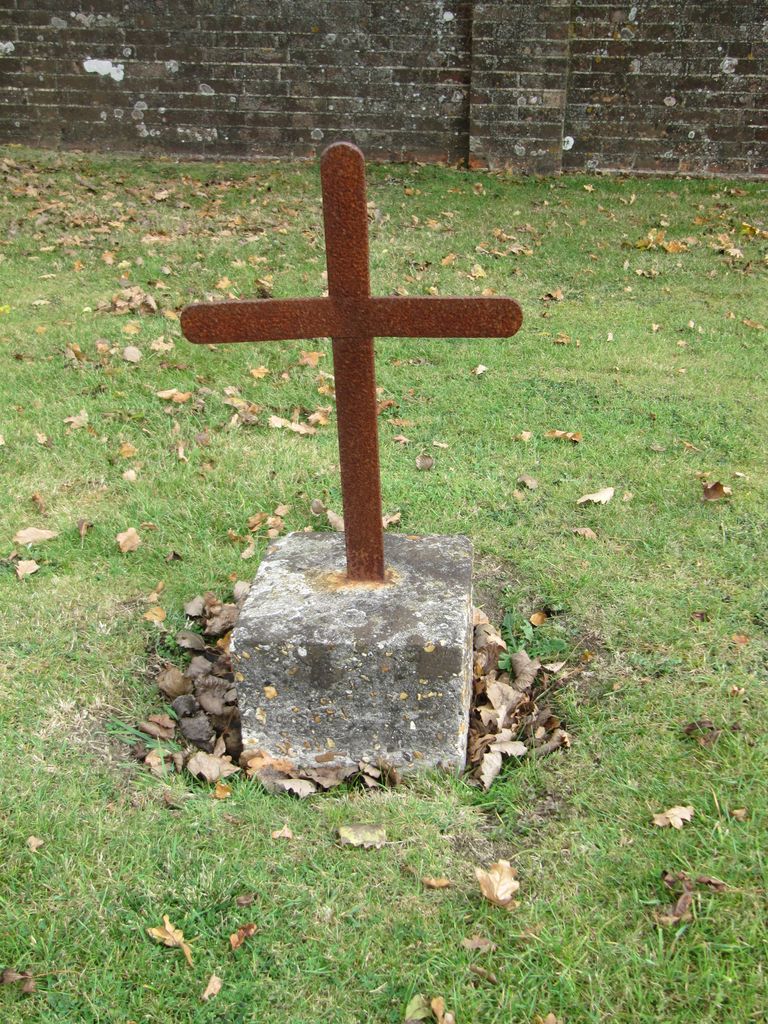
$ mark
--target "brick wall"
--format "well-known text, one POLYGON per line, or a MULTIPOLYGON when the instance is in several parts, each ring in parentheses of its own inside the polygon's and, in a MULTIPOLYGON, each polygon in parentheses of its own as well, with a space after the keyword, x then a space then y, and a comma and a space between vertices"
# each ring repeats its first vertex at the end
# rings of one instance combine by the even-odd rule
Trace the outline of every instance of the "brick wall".
POLYGON ((621 5, 574 0, 571 6, 572 25, 566 106, 564 167, 572 169, 621 168, 648 171, 739 174, 768 173, 768 3, 764 0, 639 0, 621 5))
POLYGON ((611 4, 564 0, 496 0, 168 0, 95 0, 83 5, 62 0, 0 0, 0 140, 33 144, 213 156, 309 156, 336 138, 353 138, 374 159, 468 160, 473 165, 509 166, 523 172, 556 172, 562 169, 617 169, 768 174, 768 0, 651 0, 611 4))
POLYGON ((523 171, 551 172, 560 168, 567 80, 570 10, 570 0, 552 0, 542 3, 502 0, 498 2, 475 3, 472 31, 472 66, 470 126, 470 163, 510 166, 523 171))

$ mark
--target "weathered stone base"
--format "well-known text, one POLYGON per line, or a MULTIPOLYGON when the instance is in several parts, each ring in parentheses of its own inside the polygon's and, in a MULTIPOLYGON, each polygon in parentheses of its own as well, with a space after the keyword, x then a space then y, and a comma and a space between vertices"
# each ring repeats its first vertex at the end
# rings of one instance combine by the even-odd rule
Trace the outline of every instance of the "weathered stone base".
POLYGON ((467 537, 391 535, 385 537, 386 585, 350 584, 345 577, 344 536, 339 534, 292 533, 274 542, 263 559, 232 636, 231 653, 241 712, 244 748, 291 761, 296 767, 343 766, 382 761, 404 770, 440 766, 459 770, 464 767, 472 680, 472 546, 467 537))

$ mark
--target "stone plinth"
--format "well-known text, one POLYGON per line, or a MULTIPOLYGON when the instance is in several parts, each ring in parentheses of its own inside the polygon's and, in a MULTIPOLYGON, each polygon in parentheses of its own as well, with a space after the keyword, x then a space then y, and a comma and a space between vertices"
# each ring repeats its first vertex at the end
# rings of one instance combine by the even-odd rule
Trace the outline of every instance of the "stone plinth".
POLYGON ((231 651, 241 713, 244 747, 291 761, 296 767, 343 766, 382 761, 404 770, 440 766, 459 770, 464 767, 472 678, 472 545, 466 536, 385 536, 386 584, 348 584, 345 575, 344 536, 338 534, 292 533, 274 542, 263 559, 232 636, 231 651))

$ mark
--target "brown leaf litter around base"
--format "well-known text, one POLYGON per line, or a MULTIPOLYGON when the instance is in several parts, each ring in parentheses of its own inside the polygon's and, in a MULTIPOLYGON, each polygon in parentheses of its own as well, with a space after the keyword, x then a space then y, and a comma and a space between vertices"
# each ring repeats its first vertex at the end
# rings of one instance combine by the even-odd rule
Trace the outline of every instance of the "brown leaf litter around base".
POLYGON ((511 672, 498 671, 499 657, 507 645, 482 613, 476 612, 474 635, 474 692, 470 718, 467 762, 470 770, 470 779, 487 790, 498 775, 505 759, 547 755, 558 748, 570 746, 570 738, 560 719, 542 699, 550 688, 550 678, 538 659, 531 659, 524 649, 510 656, 511 672))
MULTIPOLYGON (((249 590, 249 583, 237 582, 231 602, 222 602, 212 593, 195 596, 183 606, 191 627, 174 635, 181 654, 191 655, 184 670, 166 661, 155 678, 159 692, 170 705, 176 719, 164 714, 150 715, 137 726, 154 744, 139 742, 131 749, 151 773, 161 777, 172 771, 185 771, 201 781, 222 787, 224 779, 242 773, 272 793, 290 793, 301 798, 347 783, 373 789, 398 784, 401 776, 391 764, 361 762, 355 767, 320 766, 298 770, 291 762, 260 751, 243 751, 237 689, 228 651, 230 635, 249 590), (188 746, 180 751, 179 740, 188 746)), ((507 760, 540 757, 570 745, 570 737, 545 698, 553 686, 553 676, 523 650, 510 655, 511 671, 499 671, 499 658, 507 645, 482 611, 475 609, 473 648, 473 697, 470 715, 467 758, 467 778, 470 783, 488 790, 507 760)))

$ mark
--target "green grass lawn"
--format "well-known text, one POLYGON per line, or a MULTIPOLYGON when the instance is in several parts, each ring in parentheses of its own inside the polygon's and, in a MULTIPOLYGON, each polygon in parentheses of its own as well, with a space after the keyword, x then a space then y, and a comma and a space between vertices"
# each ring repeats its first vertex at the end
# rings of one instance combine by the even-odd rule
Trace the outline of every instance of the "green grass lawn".
POLYGON ((203 348, 181 339, 176 312, 188 301, 231 296, 321 294, 324 266, 316 165, 177 163, 2 149, 0 332, 0 556, 0 851, 0 967, 34 973, 36 992, 0 985, 0 1020, 52 1024, 159 1022, 400 1024, 412 995, 442 996, 460 1024, 529 1024, 550 1014, 566 1024, 704 1024, 766 1021, 766 678, 768 671, 768 526, 767 185, 755 183, 572 177, 541 181, 428 167, 370 167, 372 290, 382 294, 510 294, 524 306, 524 327, 513 340, 378 340, 381 449, 385 513, 401 512, 397 531, 468 533, 476 544, 477 601, 519 636, 533 610, 558 610, 528 641, 531 652, 566 657, 573 674, 552 695, 574 744, 544 761, 508 765, 488 795, 439 775, 371 794, 336 791, 300 803, 236 778, 228 801, 186 778, 156 779, 134 764, 114 730, 161 708, 148 665, 175 652, 166 637, 184 626, 183 602, 205 589, 227 597, 235 580, 250 578, 267 543, 262 529, 247 560, 248 517, 287 504, 286 529, 329 528, 309 512, 313 498, 341 512, 334 417, 309 437, 267 425, 330 406, 328 341, 203 348), (661 926, 656 916, 677 897, 662 884, 662 871, 715 876, 727 884, 721 893, 699 886, 689 922, 661 926), (519 906, 510 912, 483 901, 473 871, 502 857, 520 872, 519 906), (354 821, 386 825, 389 842, 381 851, 338 848, 334 829, 354 821), (193 966, 146 935, 165 915, 191 942, 193 966), (158 312, 110 312, 113 298, 134 287, 154 297, 158 312), (682 734, 683 724, 705 717, 725 731, 709 749, 682 734), (676 804, 696 809, 682 830, 654 827, 652 816, 676 804), (58 532, 27 550, 12 540, 26 526, 58 532), (166 621, 160 628, 142 618, 159 583, 166 621), (143 539, 137 551, 121 554, 114 537, 133 526, 143 539), (702 481, 731 487, 731 497, 703 502, 702 481), (579 496, 615 487, 608 505, 576 505, 579 496), (467 951, 461 941, 478 934, 497 944, 494 952, 467 951), (233 952, 228 936, 249 922, 258 930, 233 952), (199 998, 212 972, 224 983, 209 1003, 199 998), (428 891, 423 875, 450 877, 451 889, 428 891), (579 431, 581 443, 545 438, 548 430, 579 431), (177 404, 155 395, 172 387, 191 396, 177 404), (316 369, 300 360, 303 349, 325 352, 316 369), (36 560, 38 571, 18 579, 18 560, 36 560), (414 467, 422 451, 436 458, 428 473, 414 467), (534 492, 516 483, 522 473, 539 480, 534 492), (295 839, 270 838, 286 822, 295 839))

